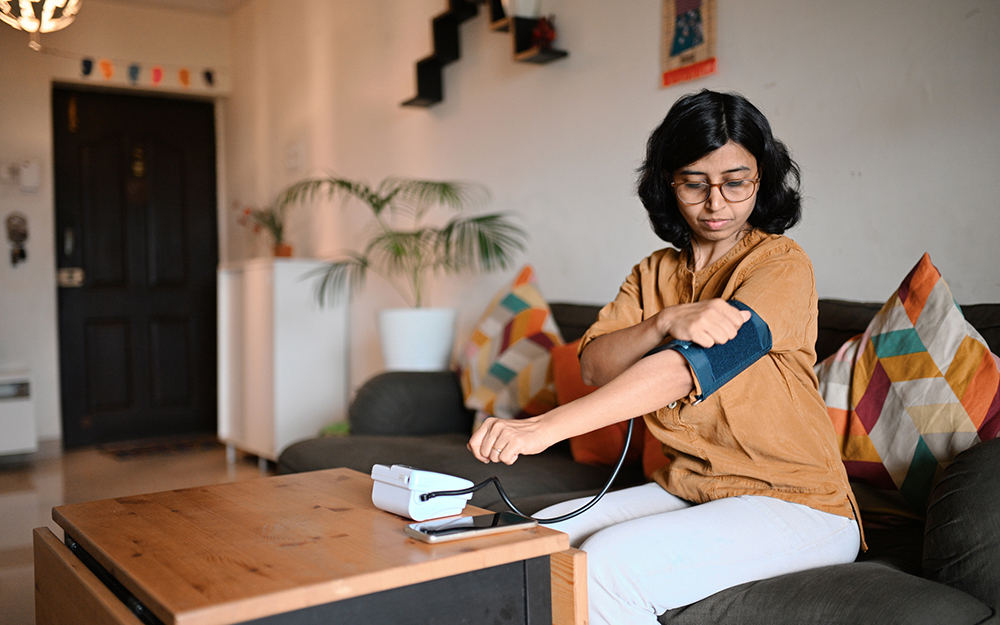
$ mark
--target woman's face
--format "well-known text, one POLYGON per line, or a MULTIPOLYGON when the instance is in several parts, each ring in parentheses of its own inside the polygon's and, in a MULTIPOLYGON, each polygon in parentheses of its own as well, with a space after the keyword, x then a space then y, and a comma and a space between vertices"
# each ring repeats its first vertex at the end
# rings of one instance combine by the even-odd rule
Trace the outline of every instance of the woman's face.
POLYGON ((758 178, 759 173, 755 157, 742 146, 731 141, 723 146, 692 163, 673 172, 672 180, 679 210, 691 230, 693 241, 701 247, 725 248, 724 252, 738 240, 755 205, 759 186, 754 183, 741 183, 737 181, 758 178), (687 203, 681 200, 682 195, 689 198, 696 189, 691 183, 710 183, 708 197, 697 203, 687 203), (726 200, 720 185, 729 183, 725 192, 729 197, 741 197, 753 186, 750 195, 741 201, 726 200), (685 190, 680 187, 685 183, 689 184, 685 190), (742 193, 738 190, 741 186, 745 189, 742 193))

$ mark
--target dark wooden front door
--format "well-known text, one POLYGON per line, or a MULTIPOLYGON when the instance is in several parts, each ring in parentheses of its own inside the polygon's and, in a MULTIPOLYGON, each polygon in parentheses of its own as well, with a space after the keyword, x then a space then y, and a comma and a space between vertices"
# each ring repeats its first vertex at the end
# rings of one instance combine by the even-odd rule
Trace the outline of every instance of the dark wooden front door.
POLYGON ((216 424, 216 286, 217 245, 215 132, 213 105, 208 102, 53 88, 56 230, 63 441, 66 448, 116 441, 214 431, 216 424))

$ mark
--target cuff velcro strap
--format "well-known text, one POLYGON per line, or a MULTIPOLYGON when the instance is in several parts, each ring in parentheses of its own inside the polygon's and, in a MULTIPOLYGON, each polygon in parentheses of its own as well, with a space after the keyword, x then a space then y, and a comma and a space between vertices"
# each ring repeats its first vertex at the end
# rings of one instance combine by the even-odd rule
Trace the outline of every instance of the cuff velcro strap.
POLYGON ((699 403, 769 352, 772 346, 771 333, 766 323, 748 306, 736 300, 729 300, 730 304, 739 309, 751 312, 751 318, 740 327, 736 337, 725 343, 706 348, 689 341, 673 340, 650 351, 647 356, 668 349, 673 349, 682 355, 688 363, 701 391, 695 398, 695 403, 699 403))

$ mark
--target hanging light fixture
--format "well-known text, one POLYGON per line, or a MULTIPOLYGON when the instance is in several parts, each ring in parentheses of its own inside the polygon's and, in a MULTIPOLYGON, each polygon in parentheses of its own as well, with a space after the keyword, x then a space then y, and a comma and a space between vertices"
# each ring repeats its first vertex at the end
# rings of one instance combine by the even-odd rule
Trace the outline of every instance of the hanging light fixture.
POLYGON ((0 20, 17 29, 32 33, 47 33, 62 29, 71 23, 78 12, 81 0, 0 0, 0 20), (36 4, 39 8, 36 16, 36 4))

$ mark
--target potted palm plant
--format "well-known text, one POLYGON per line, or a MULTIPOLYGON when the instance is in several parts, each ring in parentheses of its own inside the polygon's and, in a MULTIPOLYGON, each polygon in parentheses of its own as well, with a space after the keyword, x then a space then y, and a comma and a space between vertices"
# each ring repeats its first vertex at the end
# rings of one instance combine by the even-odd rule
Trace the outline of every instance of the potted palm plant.
POLYGON ((429 224, 431 208, 441 206, 458 212, 485 203, 489 195, 485 187, 472 183, 394 178, 387 178, 374 187, 361 182, 330 176, 303 180, 288 187, 279 194, 275 206, 281 208, 304 201, 341 196, 361 201, 371 212, 370 236, 362 249, 345 252, 318 271, 317 296, 321 305, 336 297, 355 292, 363 286, 370 270, 383 278, 408 302, 409 308, 382 310, 379 315, 382 350, 387 368, 398 370, 438 370, 447 368, 454 339, 455 309, 428 308, 427 280, 434 273, 488 272, 510 267, 516 253, 525 249, 526 232, 507 215, 500 213, 469 215, 457 214, 442 224, 429 224))

